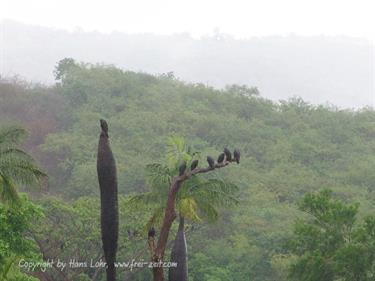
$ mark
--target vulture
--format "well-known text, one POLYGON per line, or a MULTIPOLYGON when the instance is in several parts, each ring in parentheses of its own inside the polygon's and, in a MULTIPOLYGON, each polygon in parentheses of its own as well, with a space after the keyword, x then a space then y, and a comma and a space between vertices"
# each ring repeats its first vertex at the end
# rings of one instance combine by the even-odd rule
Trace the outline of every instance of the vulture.
POLYGON ((224 161, 225 155, 224 153, 221 153, 218 158, 217 161, 218 163, 222 163, 224 161))
POLYGON ((197 169, 198 164, 198 160, 194 160, 193 162, 192 160, 191 167, 191 171, 195 169, 196 167, 197 169))
POLYGON ((153 227, 151 227, 148 232, 148 237, 151 238, 155 237, 156 233, 155 228, 153 227))
POLYGON ((234 155, 234 159, 237 163, 238 165, 240 162, 240 151, 237 149, 235 149, 234 152, 233 157, 234 155))
POLYGON ((207 156, 207 161, 209 165, 209 167, 213 169, 214 167, 215 169, 215 161, 214 160, 211 156, 207 156))
POLYGON ((186 167, 186 162, 184 161, 179 167, 179 176, 181 176, 185 173, 186 167))
POLYGON ((232 160, 232 156, 230 150, 227 148, 225 148, 224 151, 224 153, 226 157, 226 161, 231 162, 232 160))
POLYGON ((108 135, 108 126, 107 122, 103 119, 100 119, 100 124, 102 131, 108 139, 109 136, 108 135))

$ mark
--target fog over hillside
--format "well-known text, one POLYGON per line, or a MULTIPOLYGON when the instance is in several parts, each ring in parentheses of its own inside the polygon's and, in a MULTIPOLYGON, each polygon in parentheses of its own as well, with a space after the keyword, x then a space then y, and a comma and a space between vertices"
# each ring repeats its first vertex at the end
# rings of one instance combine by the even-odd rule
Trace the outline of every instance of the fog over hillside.
POLYGON ((375 105, 374 44, 358 38, 342 37, 303 37, 292 35, 285 37, 259 37, 246 40, 237 40, 227 35, 219 33, 196 40, 187 34, 166 35, 112 33, 108 34, 78 31, 72 32, 22 24, 5 20, 1 25, 0 49, 1 53, 0 70, 2 76, 19 75, 34 82, 52 83, 54 64, 66 56, 82 62, 113 64, 127 70, 141 71, 156 74, 173 71, 176 77, 188 82, 199 82, 220 88, 228 84, 245 84, 258 87, 261 95, 274 100, 286 99, 292 96, 299 96, 312 103, 329 103, 347 108, 375 105))

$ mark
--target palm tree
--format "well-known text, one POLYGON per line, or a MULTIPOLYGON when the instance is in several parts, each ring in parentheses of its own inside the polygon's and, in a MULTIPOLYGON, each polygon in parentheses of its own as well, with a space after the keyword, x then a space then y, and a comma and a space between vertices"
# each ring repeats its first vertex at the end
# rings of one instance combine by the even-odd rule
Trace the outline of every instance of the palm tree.
MULTIPOLYGON (((169 273, 169 281, 187 281, 187 259, 185 231, 185 219, 194 222, 198 222, 204 219, 210 222, 215 222, 218 218, 218 213, 217 208, 220 206, 228 206, 238 203, 234 195, 238 188, 234 184, 216 177, 208 179, 195 175, 188 181, 184 182, 177 195, 176 202, 176 207, 179 217, 179 228, 172 248, 171 259, 179 264, 176 268, 171 267, 169 273)), ((137 195, 133 197, 133 202, 141 201, 154 206, 154 211, 152 216, 146 226, 148 229, 152 226, 159 226, 165 210, 165 204, 173 176, 179 173, 178 169, 181 164, 185 162, 189 164, 200 154, 193 152, 191 148, 185 145, 184 140, 178 137, 173 137, 168 140, 167 147, 166 164, 155 163, 146 166, 146 178, 151 190, 149 192, 137 195)))
POLYGON ((20 144, 26 136, 26 130, 17 126, 9 126, 0 129, 0 201, 12 205, 20 202, 16 188, 18 185, 27 186, 32 186, 39 185, 42 178, 47 175, 39 169, 31 156, 19 148, 20 144))

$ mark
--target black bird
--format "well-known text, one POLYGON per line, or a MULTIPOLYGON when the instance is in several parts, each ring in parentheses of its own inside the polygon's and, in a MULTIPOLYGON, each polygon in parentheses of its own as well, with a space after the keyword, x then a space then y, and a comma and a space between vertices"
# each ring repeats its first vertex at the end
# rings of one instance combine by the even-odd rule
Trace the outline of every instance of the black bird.
POLYGON ((151 227, 148 232, 148 237, 151 238, 155 237, 156 233, 155 228, 153 227, 151 227))
POLYGON ((179 170, 179 176, 181 176, 185 173, 186 167, 186 162, 185 161, 180 165, 179 170))
POLYGON ((212 167, 212 170, 215 166, 215 162, 214 159, 210 156, 207 156, 207 161, 211 169, 212 167))
POLYGON ((197 169, 198 163, 199 162, 196 158, 196 160, 192 161, 191 166, 191 171, 195 169, 196 167, 197 169))
POLYGON ((223 162, 225 157, 225 153, 221 153, 218 157, 217 161, 218 163, 222 163, 223 162))
POLYGON ((100 119, 100 125, 103 133, 108 137, 108 125, 107 123, 104 119, 100 119))
POLYGON ((234 159, 237 163, 238 165, 240 162, 240 151, 237 149, 235 149, 233 154, 234 158, 234 159))
POLYGON ((226 161, 231 162, 232 160, 232 156, 230 150, 228 148, 224 148, 224 153, 226 157, 226 161))

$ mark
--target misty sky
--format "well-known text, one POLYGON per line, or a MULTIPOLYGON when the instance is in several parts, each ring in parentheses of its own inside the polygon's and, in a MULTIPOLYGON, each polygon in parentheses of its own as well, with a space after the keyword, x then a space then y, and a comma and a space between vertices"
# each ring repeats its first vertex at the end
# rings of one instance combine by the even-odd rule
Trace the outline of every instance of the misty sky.
POLYGON ((214 0, 157 0, 152 1, 142 0, 132 1, 96 0, 0 0, 0 20, 9 19, 31 24, 74 30, 81 28, 85 31, 91 31, 95 30, 103 32, 121 31, 130 33, 151 32, 159 34, 167 34, 187 32, 196 37, 212 34, 214 30, 230 34, 238 38, 248 38, 253 36, 284 35, 292 33, 299 35, 344 35, 362 37, 374 41, 375 37, 374 27, 375 23, 373 0, 357 0, 353 1, 341 0, 316 0, 312 1, 298 0, 269 0, 247 1, 232 0, 228 1, 214 0))

